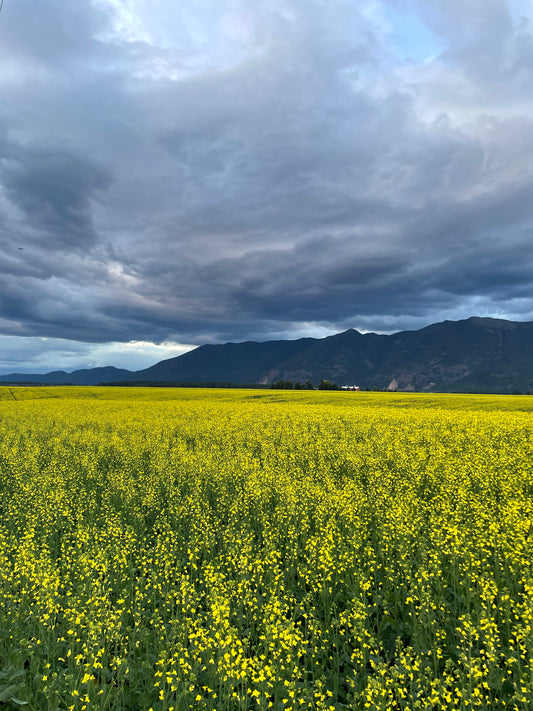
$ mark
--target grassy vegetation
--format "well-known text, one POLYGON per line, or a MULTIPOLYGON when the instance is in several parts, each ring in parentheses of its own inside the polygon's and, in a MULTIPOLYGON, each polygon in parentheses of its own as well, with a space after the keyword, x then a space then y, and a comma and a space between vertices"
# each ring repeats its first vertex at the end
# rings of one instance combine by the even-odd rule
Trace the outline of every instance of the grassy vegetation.
POLYGON ((532 397, 385 394, 330 392, 46 387, 0 389, 0 708, 180 711, 184 709, 230 711, 249 709, 531 709, 533 705, 533 428, 532 397))

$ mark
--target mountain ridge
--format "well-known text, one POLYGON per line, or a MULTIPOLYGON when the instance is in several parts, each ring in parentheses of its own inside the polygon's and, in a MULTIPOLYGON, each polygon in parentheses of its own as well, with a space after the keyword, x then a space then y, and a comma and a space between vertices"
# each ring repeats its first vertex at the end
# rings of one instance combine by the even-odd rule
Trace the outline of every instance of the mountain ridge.
POLYGON ((390 334, 362 333, 353 328, 324 338, 303 338, 292 340, 230 342, 223 344, 205 344, 180 356, 160 361, 147 368, 131 371, 113 366, 38 374, 11 373, 0 377, 0 383, 78 384, 87 385, 136 382, 257 384, 266 386, 280 379, 318 383, 323 379, 383 390, 450 392, 510 392, 514 390, 533 390, 533 322, 520 322, 474 316, 467 319, 431 324, 421 329, 390 334))

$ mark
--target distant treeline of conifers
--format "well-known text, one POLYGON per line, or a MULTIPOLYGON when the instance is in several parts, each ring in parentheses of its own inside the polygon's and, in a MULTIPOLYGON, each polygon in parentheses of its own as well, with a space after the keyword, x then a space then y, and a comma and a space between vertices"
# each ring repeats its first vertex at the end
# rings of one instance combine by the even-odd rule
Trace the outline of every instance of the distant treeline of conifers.
POLYGON ((283 379, 270 384, 242 384, 227 382, 165 382, 143 381, 124 381, 107 383, 103 382, 97 385, 102 386, 139 387, 176 387, 209 388, 236 388, 259 389, 284 389, 307 390, 337 390, 342 389, 335 383, 333 383, 328 380, 321 380, 319 386, 314 386, 309 379, 302 383, 283 379))

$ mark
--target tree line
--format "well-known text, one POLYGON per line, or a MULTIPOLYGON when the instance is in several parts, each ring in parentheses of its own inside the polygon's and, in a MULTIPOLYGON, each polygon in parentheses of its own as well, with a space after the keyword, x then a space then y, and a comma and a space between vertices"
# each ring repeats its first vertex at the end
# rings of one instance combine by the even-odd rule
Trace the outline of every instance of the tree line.
POLYGON ((271 389, 312 390, 316 389, 321 390, 338 390, 341 388, 336 384, 326 379, 322 379, 317 389, 308 378, 303 384, 298 381, 294 382, 291 380, 281 379, 271 384, 271 389))

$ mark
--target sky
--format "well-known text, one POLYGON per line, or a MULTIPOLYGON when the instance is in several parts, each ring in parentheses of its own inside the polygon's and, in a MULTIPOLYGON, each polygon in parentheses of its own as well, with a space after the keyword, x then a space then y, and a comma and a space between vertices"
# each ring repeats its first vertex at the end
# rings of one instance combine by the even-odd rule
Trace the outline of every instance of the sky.
POLYGON ((205 343, 320 337, 351 328, 386 333, 474 316, 533 321, 533 3, 524 0, 183 0, 4 0, 0 23, 0 373, 31 372, 112 365, 137 370, 205 343))

